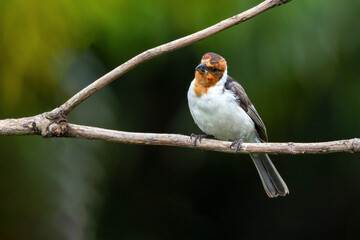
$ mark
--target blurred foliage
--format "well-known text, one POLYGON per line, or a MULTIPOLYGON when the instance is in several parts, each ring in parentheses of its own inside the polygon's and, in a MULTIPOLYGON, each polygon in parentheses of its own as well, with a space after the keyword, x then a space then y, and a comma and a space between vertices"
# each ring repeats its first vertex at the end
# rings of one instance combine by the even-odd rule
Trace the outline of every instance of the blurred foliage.
MULTIPOLYGON (((0 239, 259 239, 305 239, 309 238, 332 239, 357 239, 360 234, 357 221, 360 210, 356 205, 360 200, 359 155, 343 154, 295 156, 286 155, 272 157, 290 189, 290 196, 280 199, 267 199, 249 157, 163 147, 134 146, 72 139, 44 139, 33 137, 1 137, 0 142, 0 239)), ((360 68, 360 2, 355 0, 341 2, 333 0, 294 0, 288 4, 273 9, 250 20, 200 42, 152 60, 137 67, 81 104, 69 117, 70 122, 128 131, 149 132, 199 133, 187 109, 186 93, 196 65, 204 52, 215 51, 227 59, 230 74, 242 84, 266 124, 271 141, 321 141, 359 137, 360 127, 360 68)), ((109 0, 95 1, 49 1, 1 0, 0 8, 0 118, 20 117, 35 114, 55 108, 88 84, 130 58, 143 51, 202 29, 253 6, 256 2, 231 0, 167 1, 163 0, 115 1, 109 0)))

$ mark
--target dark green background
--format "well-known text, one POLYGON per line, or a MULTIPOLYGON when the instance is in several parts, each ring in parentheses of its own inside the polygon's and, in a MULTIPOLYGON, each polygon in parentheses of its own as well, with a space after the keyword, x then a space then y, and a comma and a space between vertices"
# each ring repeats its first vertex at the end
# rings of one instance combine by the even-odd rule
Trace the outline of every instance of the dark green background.
MULTIPOLYGON (((290 195, 284 198, 268 199, 249 156, 207 152, 178 148, 126 145, 95 141, 67 139, 43 139, 37 136, 0 137, 0 239, 265 239, 359 239, 360 163, 359 154, 340 154, 294 156, 290 155, 272 156, 273 161, 289 186, 290 195)), ((242 84, 266 124, 270 142, 314 142, 360 137, 360 2, 356 0, 294 0, 288 4, 273 9, 248 21, 200 42, 144 63, 106 87, 79 106, 69 117, 69 122, 127 131, 189 134, 200 133, 188 111, 186 93, 196 66, 205 52, 214 51, 228 60, 229 74, 242 84)), ((13 118, 37 114, 57 107, 78 91, 99 77, 142 51, 200 30, 249 8, 260 1, 230 0, 169 1, 163 0, 125 1, 71 1, 27 1, 1 0, 0 8, 0 118, 13 118)))

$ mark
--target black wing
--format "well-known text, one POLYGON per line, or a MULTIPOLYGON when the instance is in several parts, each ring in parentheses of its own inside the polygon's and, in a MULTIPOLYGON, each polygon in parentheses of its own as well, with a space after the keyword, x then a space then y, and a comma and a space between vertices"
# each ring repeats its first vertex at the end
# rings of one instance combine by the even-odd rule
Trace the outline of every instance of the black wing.
POLYGON ((250 117, 254 122, 257 133, 261 141, 266 142, 268 141, 267 137, 266 128, 264 124, 252 103, 251 102, 242 86, 235 80, 232 77, 228 76, 225 85, 225 89, 232 91, 236 97, 238 102, 240 106, 250 117))

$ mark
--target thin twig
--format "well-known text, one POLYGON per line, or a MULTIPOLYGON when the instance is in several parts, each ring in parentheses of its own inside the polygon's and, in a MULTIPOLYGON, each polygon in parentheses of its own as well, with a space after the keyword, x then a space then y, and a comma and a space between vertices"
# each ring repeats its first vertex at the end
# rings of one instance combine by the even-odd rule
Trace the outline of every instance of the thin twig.
POLYGON ((112 70, 80 91, 58 108, 54 110, 56 114, 60 112, 66 116, 77 106, 97 91, 132 69, 142 63, 164 54, 184 47, 204 39, 219 32, 245 21, 271 8, 290 2, 292 0, 266 0, 250 9, 220 22, 210 27, 187 36, 145 51, 112 70))

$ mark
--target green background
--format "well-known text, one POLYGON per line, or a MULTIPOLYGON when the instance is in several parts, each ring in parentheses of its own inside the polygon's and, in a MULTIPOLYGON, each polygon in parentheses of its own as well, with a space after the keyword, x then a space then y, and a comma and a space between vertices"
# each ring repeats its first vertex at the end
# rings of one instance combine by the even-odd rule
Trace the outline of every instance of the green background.
MULTIPOLYGON (((127 145, 96 141, 68 139, 44 139, 38 136, 0 137, 0 239, 276 239, 359 239, 360 163, 359 155, 343 153, 324 155, 286 155, 272 156, 273 161, 290 188, 290 195, 284 198, 268 199, 249 156, 209 152, 179 148, 127 145)), ((205 52, 214 51, 227 59, 230 75, 241 83, 266 124, 270 142, 316 142, 360 137, 360 2, 356 0, 294 0, 288 4, 273 9, 248 21, 202 41, 142 64, 89 98, 69 115, 69 122, 125 131, 190 134, 199 132, 188 111, 186 93, 194 74, 194 69, 205 52)), ((231 0, 217 1, 212 0, 184 1, 151 0, 135 1, 112 0, 94 1, 74 0, 52 1, 1 0, 0 8, 0 118, 14 118, 33 115, 56 108, 78 91, 120 64, 143 51, 202 29, 254 6, 260 1, 231 0)))

